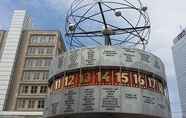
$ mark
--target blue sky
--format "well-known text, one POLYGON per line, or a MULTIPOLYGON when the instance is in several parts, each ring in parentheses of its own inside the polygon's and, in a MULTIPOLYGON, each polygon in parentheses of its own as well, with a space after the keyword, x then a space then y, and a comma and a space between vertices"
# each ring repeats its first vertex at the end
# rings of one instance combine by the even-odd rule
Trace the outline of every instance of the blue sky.
MULTIPOLYGON (((13 10, 18 9, 26 9, 31 17, 32 17, 34 27, 35 26, 45 27, 52 28, 59 28, 57 29, 64 27, 64 21, 65 13, 63 10, 63 8, 61 12, 59 12, 57 11, 59 6, 55 8, 49 6, 52 4, 56 5, 55 4, 54 2, 52 3, 49 2, 48 0, 0 0, 0 26, 4 28, 10 27, 9 26, 10 22, 12 13, 13 13, 13 10)), ((65 5, 61 4, 61 8, 65 7, 63 6, 65 5)), ((66 10, 65 8, 64 10, 66 10)))
MULTIPOLYGON (((185 8, 186 1, 184 0, 142 0, 144 4, 148 6, 148 12, 150 16, 152 28, 151 33, 151 38, 147 50, 155 54, 160 57, 163 61, 165 65, 167 78, 170 94, 171 103, 172 107, 173 114, 173 118, 180 118, 180 106, 177 89, 177 84, 175 74, 171 48, 172 44, 172 41, 181 30, 183 28, 186 26, 186 14, 185 16, 186 6, 185 8)), ((64 31, 64 26, 65 14, 70 4, 71 0, 0 0, 0 29, 7 29, 10 23, 13 10, 20 9, 26 9, 29 14, 32 18, 34 26, 43 28, 52 29, 59 29, 64 31)))

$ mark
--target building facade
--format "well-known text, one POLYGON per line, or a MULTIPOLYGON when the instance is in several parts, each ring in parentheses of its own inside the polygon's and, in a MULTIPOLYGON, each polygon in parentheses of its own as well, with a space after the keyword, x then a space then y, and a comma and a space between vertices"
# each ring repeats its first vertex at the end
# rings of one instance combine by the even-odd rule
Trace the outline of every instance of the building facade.
POLYGON ((47 84, 48 74, 48 67, 52 58, 59 54, 63 52, 63 48, 62 50, 63 45, 61 40, 60 39, 61 37, 60 32, 56 31, 37 31, 32 30, 28 31, 24 31, 21 38, 21 42, 18 53, 18 58, 15 67, 15 73, 13 78, 10 84, 10 86, 7 97, 5 108, 4 110, 8 111, 12 110, 19 111, 42 111, 44 107, 44 100, 48 90, 47 84))
POLYGON ((186 89, 186 29, 184 30, 175 38, 173 42, 174 44, 172 48, 174 61, 176 74, 178 86, 180 99, 181 103, 182 112, 183 118, 186 118, 186 91, 185 93, 186 89))
POLYGON ((60 31, 54 30, 37 30, 32 27, 31 23, 31 19, 26 13, 26 11, 22 10, 16 10, 14 13, 9 31, 5 32, 6 31, 0 31, 0 45, 1 49, 0 54, 0 98, 0 111, 7 111, 5 112, 0 112, 0 117, 12 116, 16 116, 20 118, 29 116, 30 117, 35 118, 41 117, 42 113, 45 103, 45 98, 47 94, 48 90, 47 84, 48 78, 48 66, 50 65, 50 61, 56 56, 62 53, 65 48, 60 31))

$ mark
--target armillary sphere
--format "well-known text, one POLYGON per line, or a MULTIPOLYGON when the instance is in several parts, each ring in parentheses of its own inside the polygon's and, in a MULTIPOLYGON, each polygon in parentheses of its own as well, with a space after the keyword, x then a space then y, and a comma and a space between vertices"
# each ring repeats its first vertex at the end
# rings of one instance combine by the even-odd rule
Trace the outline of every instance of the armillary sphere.
POLYGON ((147 7, 142 5, 141 0, 74 0, 67 14, 65 27, 67 40, 67 45, 69 48, 73 48, 88 47, 95 46, 112 45, 129 47, 136 48, 140 48, 145 49, 145 45, 149 42, 148 41, 150 34, 150 21, 147 12, 147 7))

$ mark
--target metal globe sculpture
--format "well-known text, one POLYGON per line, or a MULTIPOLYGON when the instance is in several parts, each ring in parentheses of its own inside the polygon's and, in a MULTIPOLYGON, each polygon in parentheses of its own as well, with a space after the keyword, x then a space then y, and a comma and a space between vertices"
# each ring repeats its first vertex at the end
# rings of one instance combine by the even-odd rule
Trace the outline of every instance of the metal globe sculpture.
POLYGON ((140 0, 119 0, 115 1, 111 0, 74 0, 67 14, 66 21, 66 25, 65 27, 67 39, 67 45, 71 48, 77 48, 94 46, 111 45, 115 46, 116 45, 128 47, 143 48, 143 50, 148 42, 150 32, 150 23, 148 15, 146 12, 148 7, 143 6, 140 0))
POLYGON ((139 0, 75 0, 72 4, 68 12, 66 19, 66 29, 67 43, 70 49, 58 56, 54 58, 49 69, 48 81, 49 89, 49 93, 46 102, 44 117, 47 118, 171 118, 170 105, 168 95, 167 82, 163 63, 159 58, 152 54, 143 50, 135 48, 145 49, 145 46, 148 42, 150 31, 150 25, 149 18, 146 12, 148 7, 143 6, 139 0))

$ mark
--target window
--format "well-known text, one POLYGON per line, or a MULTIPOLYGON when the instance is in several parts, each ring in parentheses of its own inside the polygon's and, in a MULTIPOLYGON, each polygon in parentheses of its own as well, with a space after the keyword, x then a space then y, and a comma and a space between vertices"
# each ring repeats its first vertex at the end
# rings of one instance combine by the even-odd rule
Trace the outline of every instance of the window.
POLYGON ((46 43, 46 40, 45 42, 46 38, 44 36, 40 36, 40 42, 38 43, 46 43))
POLYGON ((27 55, 31 56, 32 55, 51 55, 53 52, 53 47, 29 47, 27 53, 27 55))
POLYGON ((21 94, 22 93, 27 94, 28 92, 28 88, 30 87, 26 86, 22 86, 21 94))
POLYGON ((40 78, 40 72, 35 72, 33 73, 34 77, 33 75, 33 80, 39 80, 40 78))
POLYGON ((51 55, 53 52, 53 48, 52 47, 48 47, 46 53, 47 54, 51 55))
POLYGON ((31 44, 35 44, 37 41, 36 36, 32 36, 30 40, 30 42, 31 44))
POLYGON ((42 78, 43 80, 47 80, 48 78, 48 72, 43 72, 43 77, 42 78))
POLYGON ((40 55, 44 55, 45 54, 44 50, 45 52, 45 48, 41 47, 39 48, 38 49, 38 54, 40 55))
POLYGON ((40 67, 43 65, 43 59, 27 59, 25 65, 25 67, 37 67, 35 66, 40 67))
POLYGON ((25 103, 27 102, 23 99, 18 99, 17 102, 16 106, 18 109, 21 108, 25 108, 25 103))
POLYGON ((41 86, 40 89, 40 93, 47 93, 47 88, 48 90, 47 86, 41 86))
POLYGON ((49 39, 49 43, 52 44, 54 43, 54 37, 56 36, 50 36, 49 39))
POLYGON ((34 63, 34 60, 32 59, 27 59, 25 65, 25 67, 32 67, 34 63))
POLYGON ((37 108, 44 108, 45 103, 44 99, 40 99, 42 100, 38 100, 38 103, 37 108))
POLYGON ((53 35, 33 35, 32 37, 31 35, 30 44, 53 44, 54 42, 54 40, 55 36, 53 35))
POLYGON ((42 59, 39 59, 35 60, 35 66, 39 67, 43 66, 42 65, 43 60, 42 59))
POLYGON ((47 80, 48 78, 48 71, 25 71, 23 74, 23 80, 31 81, 36 80, 47 80))
POLYGON ((50 59, 45 59, 44 64, 44 66, 49 66, 51 61, 50 59))
POLYGON ((30 40, 30 43, 33 44, 37 44, 39 41, 39 37, 35 35, 36 36, 32 36, 30 40))
POLYGON ((28 103, 28 108, 35 108, 35 100, 29 100, 28 103))
POLYGON ((23 77, 24 80, 30 80, 31 78, 31 72, 24 72, 23 77))
POLYGON ((29 47, 27 53, 27 55, 35 55, 36 51, 36 48, 32 47, 29 47))
POLYGON ((35 86, 31 86, 31 94, 33 94, 37 93, 37 88, 39 87, 35 86))

